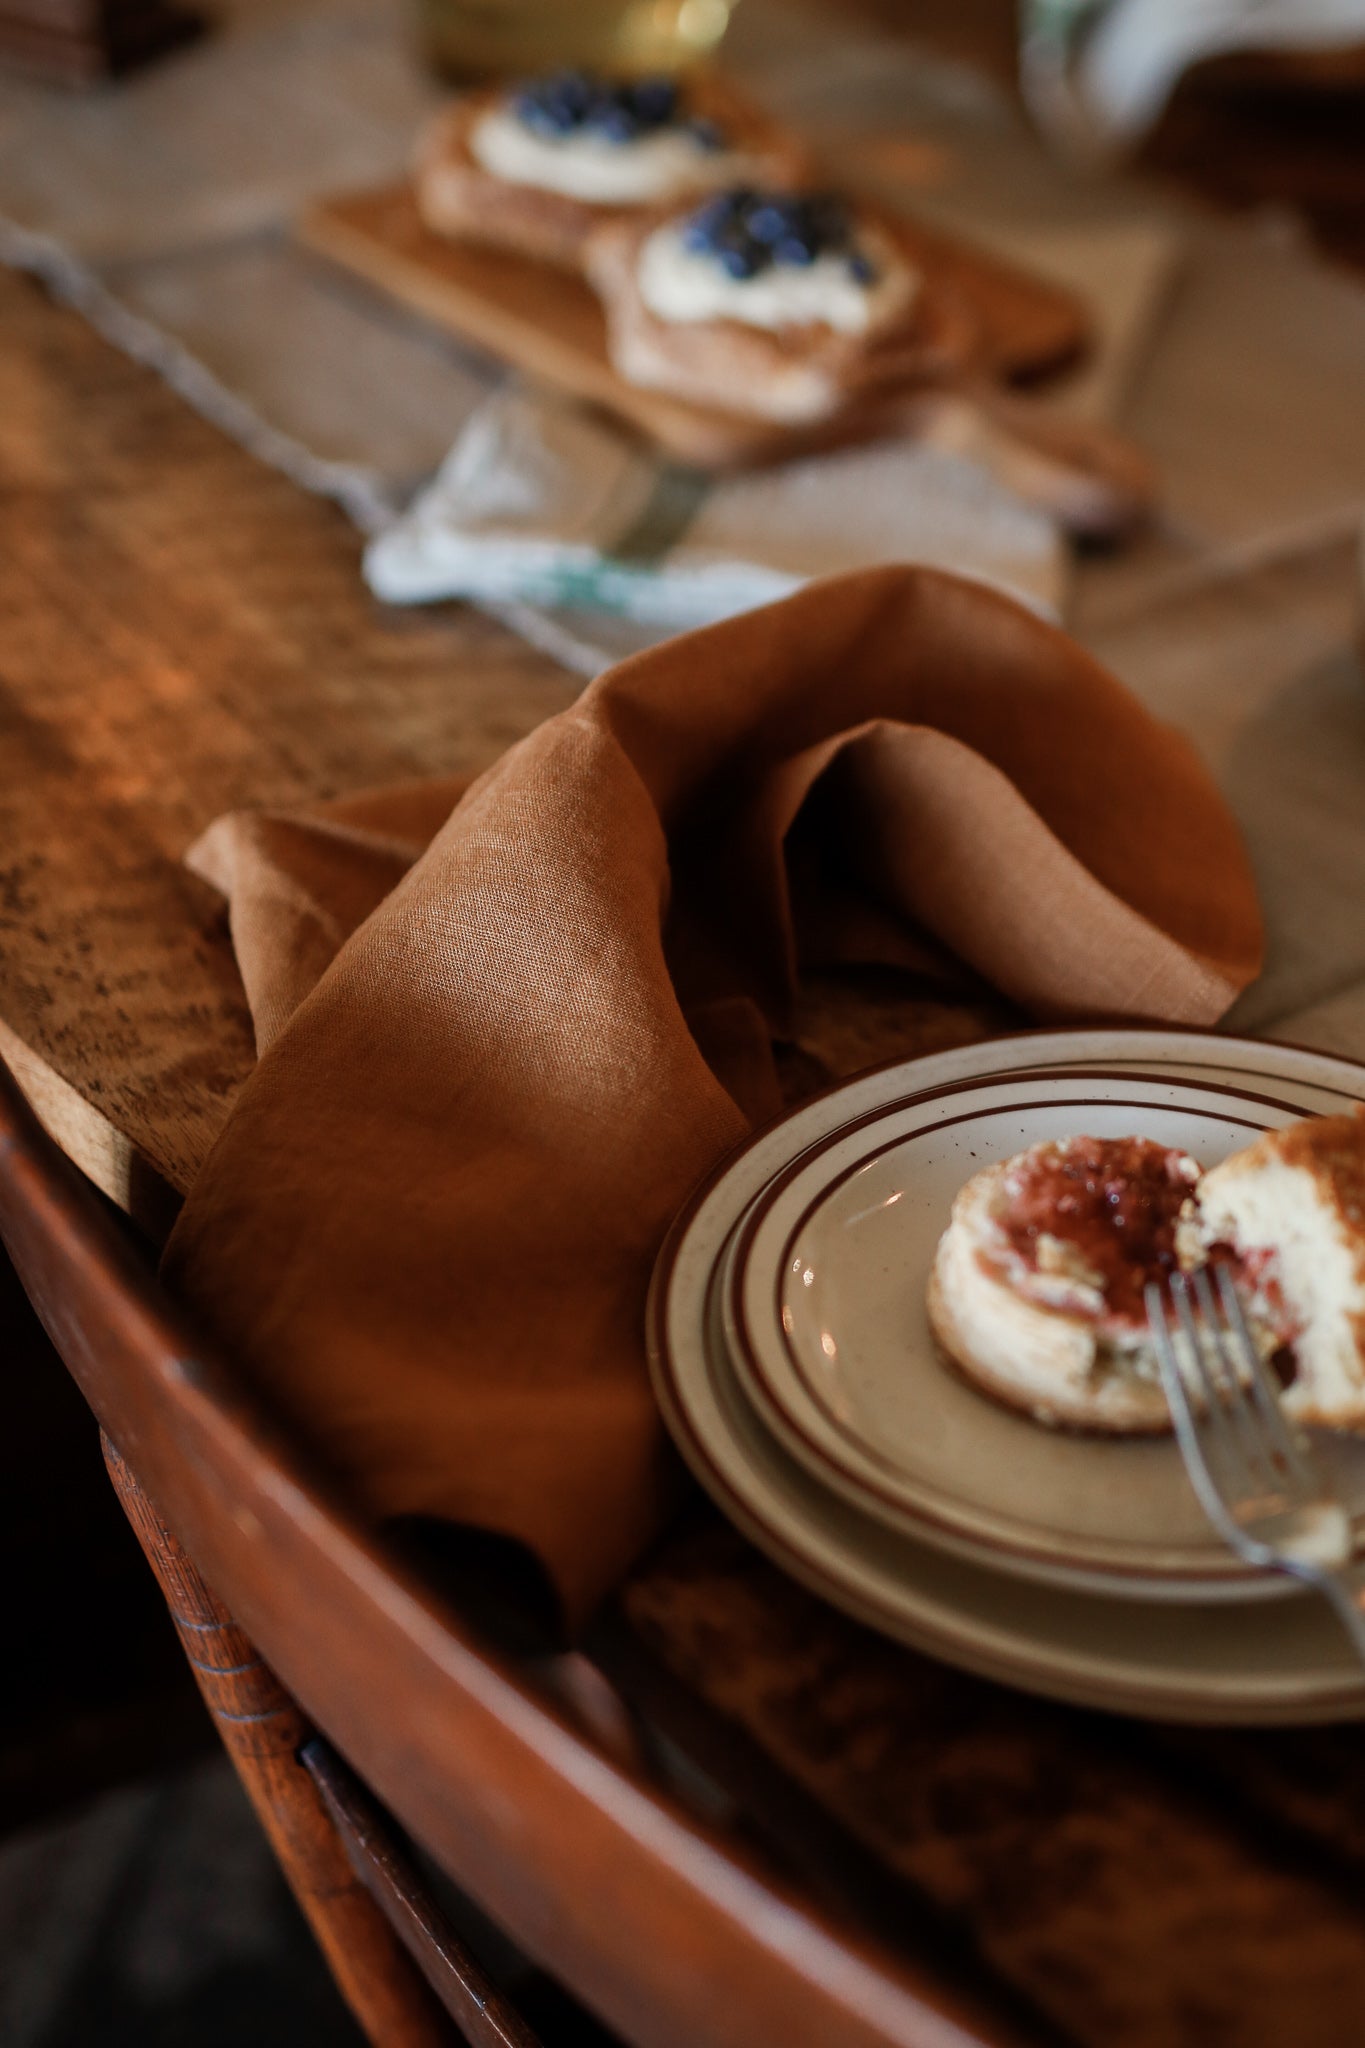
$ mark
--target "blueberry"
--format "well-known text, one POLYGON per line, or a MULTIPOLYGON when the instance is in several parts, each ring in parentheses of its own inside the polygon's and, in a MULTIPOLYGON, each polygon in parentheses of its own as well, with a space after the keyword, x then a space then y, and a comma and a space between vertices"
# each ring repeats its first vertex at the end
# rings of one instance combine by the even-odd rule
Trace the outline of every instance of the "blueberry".
POLYGON ((717 252, 721 265, 728 275, 737 280, 747 280, 756 275, 765 262, 762 254, 752 245, 740 241, 721 247, 717 252))
POLYGON ((648 126, 662 126, 671 121, 676 113, 678 102, 678 89, 674 81, 668 78, 648 78, 640 81, 626 91, 633 112, 648 126))
POLYGON ((560 75, 550 82, 556 98, 576 120, 581 120, 590 112, 601 91, 600 85, 585 73, 571 72, 560 75))
POLYGON ((863 286, 870 286, 876 283, 879 273, 876 266, 866 254, 857 250, 849 259, 848 267, 853 280, 863 286))
POLYGON ((683 225, 680 231, 680 238, 683 249, 695 254, 705 254, 711 252, 714 247, 714 233, 698 218, 694 217, 683 225))
POLYGON ((590 115, 603 94, 603 89, 584 73, 563 73, 531 81, 514 92, 512 103, 515 113, 523 123, 537 132, 562 136, 578 126, 590 115))
POLYGON ((641 125, 636 115, 625 105, 616 105, 594 112, 592 125, 611 141, 623 144, 637 139, 641 132, 641 125))
POLYGON ((688 132, 703 150, 714 152, 722 150, 726 145, 726 137, 722 128, 715 121, 702 117, 695 117, 687 123, 688 132))
POLYGON ((709 201, 691 215, 686 224, 688 230, 695 230, 708 240, 720 232, 730 220, 731 214, 727 201, 722 197, 709 201))
POLYGON ((805 235, 787 234, 774 248, 773 255, 776 262, 805 267, 816 260, 817 250, 812 239, 805 235))
POLYGON ((555 104, 540 101, 530 103, 524 110, 520 110, 520 117, 525 125, 536 132, 556 136, 566 135, 575 124, 572 116, 563 108, 555 104))
POLYGON ((772 245, 779 242, 791 231, 793 224, 790 208, 773 201, 763 201, 753 207, 748 214, 746 223, 749 233, 759 242, 772 245))

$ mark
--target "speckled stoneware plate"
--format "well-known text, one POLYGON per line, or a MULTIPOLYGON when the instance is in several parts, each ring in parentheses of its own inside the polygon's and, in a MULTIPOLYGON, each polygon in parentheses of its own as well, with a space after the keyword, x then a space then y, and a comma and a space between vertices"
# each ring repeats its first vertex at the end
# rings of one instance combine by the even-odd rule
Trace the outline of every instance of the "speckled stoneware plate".
POLYGON ((863 1075, 755 1136, 692 1198, 659 1259, 650 1306, 650 1349, 655 1385, 667 1422, 692 1469, 728 1515, 783 1567, 834 1603, 902 1641, 986 1676, 1087 1705, 1172 1719, 1273 1724, 1365 1716, 1365 1678, 1329 1613, 1310 1596, 1263 1604, 1129 1597, 1075 1590, 1034 1580, 952 1552, 874 1513, 792 1455, 738 1381, 724 1327, 723 1279, 728 1248, 768 1187, 809 1152, 861 1120, 954 1085, 1043 1072, 1069 1089, 1072 1073, 1118 1070, 1144 1079, 1222 1085, 1269 1095, 1307 1114, 1365 1098, 1365 1072, 1347 1063, 1279 1047, 1192 1033, 1099 1031, 1031 1034, 863 1075))
MULTIPOLYGON (((939 1547, 1042 1581, 1148 1599, 1260 1598, 1298 1591, 1293 1581, 1247 1566, 1210 1528, 1194 1496, 1173 1438, 1109 1438, 1048 1429, 982 1394, 944 1360, 931 1335, 924 1300, 934 1253, 958 1189, 975 1171, 1042 1140, 1081 1133, 1110 1138, 1139 1133, 1211 1165, 1268 1129, 1361 1099, 1365 1075, 1348 1070, 1349 1086, 1285 1072, 1286 1062, 1308 1067, 1312 1057, 1279 1049, 1259 1055, 1266 1071, 1247 1073, 1243 1048, 1217 1074, 1183 1075, 1137 1062, 979 1076, 922 1089, 821 1139, 770 1181, 750 1210, 728 1257, 721 1300, 731 1361, 740 1386, 791 1454, 819 1479, 875 1517, 939 1547)), ((1365 1440, 1337 1437, 1320 1443, 1365 1530, 1365 1440)))

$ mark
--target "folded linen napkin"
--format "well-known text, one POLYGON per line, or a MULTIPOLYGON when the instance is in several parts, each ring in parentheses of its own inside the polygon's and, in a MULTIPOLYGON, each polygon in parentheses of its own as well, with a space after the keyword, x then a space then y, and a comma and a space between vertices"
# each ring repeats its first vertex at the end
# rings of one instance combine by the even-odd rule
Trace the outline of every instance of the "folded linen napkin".
POLYGON ((815 927, 840 929, 883 958, 924 931, 1036 1015, 1213 1021, 1257 970, 1262 936, 1254 888, 1235 826, 1197 756, 1058 630, 982 585, 930 571, 889 568, 835 578, 622 663, 473 782, 400 789, 306 813, 239 814, 216 823, 189 856, 228 893, 233 937, 260 1034, 261 1056, 188 1200, 167 1252, 167 1271, 266 1392, 378 1515, 434 1514, 520 1538, 544 1563, 571 1617, 582 1616, 623 1569, 661 1514, 665 1449, 643 1362, 642 1309, 652 1258, 671 1218, 699 1176, 777 1102, 769 1034, 780 1030, 815 927))
MULTIPOLYGON (((784 596, 812 576, 894 560, 949 567, 999 585, 1054 616, 1061 608, 1067 570, 1066 549, 1055 518, 1026 502, 992 472, 993 446, 986 422, 964 402, 939 398, 919 438, 904 436, 741 474, 715 477, 662 460, 631 435, 563 400, 513 383, 492 395, 472 414, 438 473, 399 519, 370 542, 363 562, 366 581, 382 601, 407 604, 457 597, 491 605, 526 604, 624 622, 610 638, 622 653, 784 596)), ((587 624, 578 636, 604 645, 602 628, 587 624)))

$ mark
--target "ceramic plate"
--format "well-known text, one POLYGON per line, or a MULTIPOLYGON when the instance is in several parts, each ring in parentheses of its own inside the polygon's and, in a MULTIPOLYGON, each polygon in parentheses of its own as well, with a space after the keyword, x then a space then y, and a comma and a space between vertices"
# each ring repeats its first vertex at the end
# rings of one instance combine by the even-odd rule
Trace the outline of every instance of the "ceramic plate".
MULTIPOLYGON (((751 1209, 731 1255, 722 1301, 732 1361, 742 1386, 789 1451, 818 1478, 875 1516, 937 1545, 1028 1577, 1144 1598, 1248 1598, 1296 1591, 1292 1581, 1246 1566, 1209 1527, 1192 1493, 1174 1439, 1107 1438, 1046 1429, 979 1392, 941 1357, 929 1328, 924 1298, 933 1256, 957 1191, 975 1171, 1041 1140, 1082 1133, 1114 1138, 1137 1133, 1188 1152, 1205 1166, 1314 1108, 1350 1106, 1355 1094, 1294 1086, 1278 1052, 1266 1073, 1194 1078, 1132 1066, 994 1074, 920 1090, 826 1137, 772 1180, 751 1209)), ((1323 1438, 1344 1496, 1365 1525, 1365 1441, 1323 1438)))
POLYGON ((986 1676, 1080 1704, 1174 1719, 1271 1725, 1365 1716, 1365 1680, 1329 1613, 1309 1597, 1256 1608, 1230 1603, 1208 1608, 1114 1599, 1029 1582, 936 1549, 862 1511, 791 1457, 744 1396, 729 1361, 720 1306, 719 1262, 736 1227, 774 1176, 847 1124, 919 1092, 1014 1069, 1140 1067, 1179 1078, 1271 1076, 1306 1109, 1326 1110, 1347 1094, 1365 1098, 1365 1075, 1351 1064, 1283 1048, 1192 1033, 1107 1031, 1031 1034, 862 1075, 752 1138, 696 1195, 678 1220, 657 1266, 649 1319, 651 1366, 663 1413, 691 1467, 725 1512, 784 1568, 836 1604, 902 1641, 986 1676))

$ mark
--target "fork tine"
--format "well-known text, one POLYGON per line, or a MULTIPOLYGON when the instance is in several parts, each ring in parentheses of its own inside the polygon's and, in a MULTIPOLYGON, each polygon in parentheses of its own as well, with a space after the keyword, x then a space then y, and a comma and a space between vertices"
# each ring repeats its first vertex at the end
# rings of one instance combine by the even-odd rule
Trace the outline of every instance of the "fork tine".
POLYGON ((1240 1298, 1226 1268, 1218 1268, 1218 1285, 1227 1322, 1241 1350, 1253 1399, 1274 1450, 1294 1477, 1305 1483, 1311 1483, 1315 1476, 1308 1451, 1300 1432, 1290 1424, 1270 1377, 1269 1369, 1260 1357, 1248 1327, 1240 1298))
POLYGON ((1188 1388, 1176 1352, 1166 1302, 1159 1283, 1154 1281, 1146 1284, 1144 1295, 1149 1325, 1162 1370, 1163 1383, 1174 1418, 1178 1425, 1182 1419, 1190 1430, 1194 1429, 1194 1416, 1188 1388))
POLYGON ((1185 1284, 1186 1298, 1191 1289, 1200 1310, 1199 1342, 1205 1355, 1211 1349, 1217 1360, 1220 1391, 1233 1429, 1237 1432, 1251 1476, 1264 1494, 1283 1490, 1284 1474, 1277 1469, 1274 1452, 1261 1419, 1251 1405, 1247 1384, 1248 1359, 1236 1360, 1231 1354, 1212 1289, 1207 1266, 1198 1268, 1185 1284))
POLYGON ((1269 1413, 1280 1405, 1254 1347, 1247 1350, 1245 1375, 1230 1352, 1252 1341, 1229 1276, 1220 1270, 1217 1276, 1228 1325, 1220 1324, 1209 1273, 1200 1267, 1192 1284, 1179 1274, 1171 1279, 1169 1311, 1161 1282, 1151 1281, 1143 1291, 1148 1323, 1187 1476, 1208 1518, 1234 1550, 1258 1568, 1272 1567, 1316 1588, 1329 1602, 1365 1661, 1365 1611, 1351 1567, 1354 1547, 1350 1513, 1332 1484, 1318 1473, 1306 1442, 1300 1441, 1287 1418, 1269 1413), (1249 1430, 1263 1459, 1274 1460, 1281 1439, 1290 1451, 1271 1493, 1256 1496, 1241 1481, 1256 1481, 1256 1463, 1247 1464, 1241 1448, 1249 1430), (1203 1405, 1196 1417, 1187 1376, 1202 1391, 1203 1405), (1205 1329, 1197 1327, 1191 1303, 1192 1291, 1199 1304, 1205 1329), (1187 1369, 1177 1351, 1177 1335, 1190 1352, 1187 1369), (1216 1352, 1219 1371, 1210 1363, 1209 1348, 1216 1352))
POLYGON ((1205 1397, 1202 1412, 1194 1418, 1213 1482, 1223 1490, 1230 1511, 1240 1519, 1242 1508, 1253 1500, 1262 1503, 1284 1491, 1284 1481, 1271 1459, 1257 1418, 1248 1405, 1245 1391, 1208 1317, 1211 1296, 1207 1302, 1197 1293, 1198 1272, 1193 1281, 1183 1273, 1173 1276, 1170 1289, 1177 1318, 1205 1397), (1197 1320, 1195 1313, 1196 1300, 1201 1313, 1197 1320))
MULTIPOLYGON (((1171 1301, 1181 1333, 1185 1338, 1191 1361, 1195 1369, 1204 1403, 1205 1416, 1217 1427, 1229 1423, 1222 1397, 1221 1375, 1212 1369, 1193 1314, 1188 1283, 1184 1274, 1175 1274, 1170 1281, 1171 1301)), ((1222 1433, 1230 1433, 1225 1426, 1222 1433)))
POLYGON ((1207 1516, 1233 1546, 1241 1548, 1243 1535, 1210 1463, 1210 1449, 1215 1442, 1224 1449, 1229 1441, 1224 1420, 1218 1413, 1220 1404, 1209 1388, 1206 1365, 1195 1347, 1196 1367, 1204 1384, 1204 1413, 1210 1422, 1196 1421, 1190 1393, 1177 1353, 1172 1329, 1160 1282, 1148 1283, 1144 1298, 1177 1439, 1187 1472, 1207 1516))

